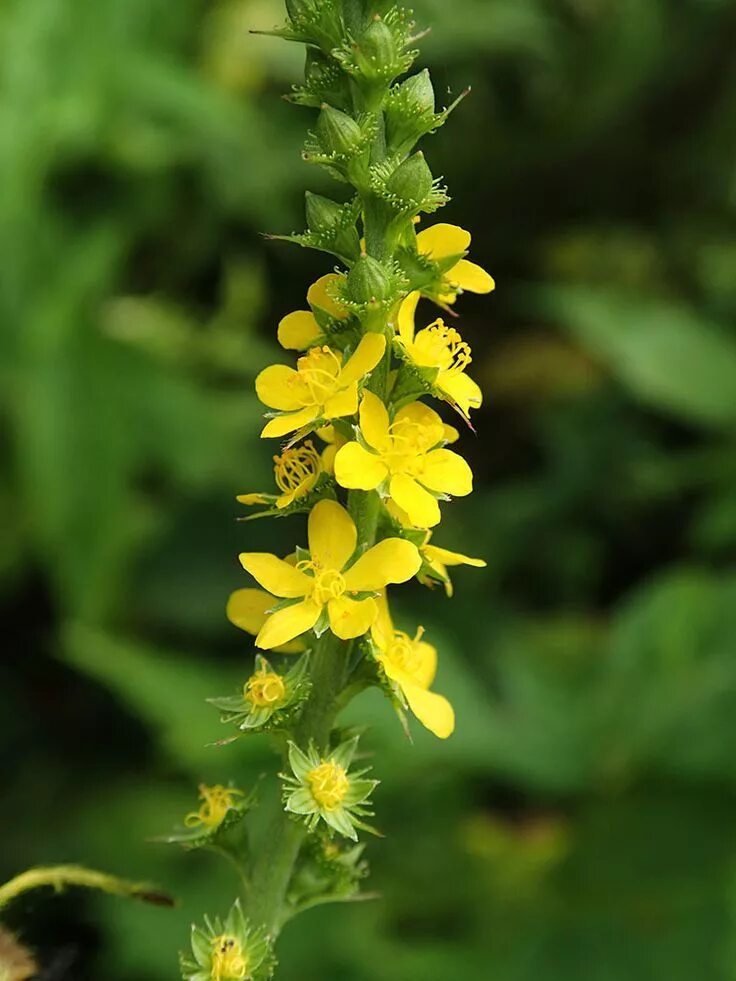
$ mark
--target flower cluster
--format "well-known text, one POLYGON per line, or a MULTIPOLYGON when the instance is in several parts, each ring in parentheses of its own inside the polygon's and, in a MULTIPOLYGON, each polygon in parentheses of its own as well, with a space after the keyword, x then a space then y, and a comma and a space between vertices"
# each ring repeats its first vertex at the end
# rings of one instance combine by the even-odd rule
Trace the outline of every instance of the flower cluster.
MULTIPOLYGON (((192 979, 257 978, 264 972, 257 955, 261 936, 275 937, 284 921, 309 904, 354 895, 366 870, 360 845, 344 847, 369 827, 370 798, 378 782, 352 766, 359 751, 359 736, 336 727, 338 713, 356 692, 372 685, 385 693, 406 727, 409 713, 439 739, 450 737, 456 724, 449 699, 433 690, 439 655, 419 625, 406 632, 392 617, 392 587, 414 580, 453 593, 448 567, 485 565, 484 561, 437 545, 430 540, 451 501, 471 494, 474 474, 459 451, 460 429, 469 428, 483 397, 472 370, 472 352, 455 310, 462 293, 488 294, 496 285, 488 273, 468 258, 471 233, 451 224, 424 220, 450 200, 416 143, 443 125, 454 106, 438 111, 428 71, 407 76, 418 53, 411 46, 417 35, 409 12, 379 0, 287 0, 288 23, 272 33, 307 47, 305 78, 289 98, 318 112, 302 155, 350 190, 338 200, 307 193, 306 230, 276 237, 332 255, 335 265, 307 290, 305 308, 284 314, 275 332, 284 356, 257 374, 255 389, 266 416, 261 436, 274 444, 274 490, 242 493, 239 503, 259 509, 246 517, 306 514, 306 535, 298 537, 289 555, 245 549, 238 559, 254 582, 232 593, 226 611, 231 623, 253 636, 260 652, 235 695, 209 700, 241 735, 268 732, 283 755, 281 814, 253 850, 249 844, 242 872, 248 884, 248 924, 238 909, 225 924, 214 923, 195 933, 192 979)), ((213 787, 187 823, 206 828, 237 807, 235 792, 213 787)))

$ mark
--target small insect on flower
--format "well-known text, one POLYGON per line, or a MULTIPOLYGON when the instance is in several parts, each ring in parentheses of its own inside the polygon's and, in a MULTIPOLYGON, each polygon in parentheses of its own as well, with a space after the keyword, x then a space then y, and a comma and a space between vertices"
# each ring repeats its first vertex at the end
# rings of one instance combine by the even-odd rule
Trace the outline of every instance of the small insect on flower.
POLYGON ((379 615, 372 628, 371 635, 375 651, 375 658, 382 670, 394 695, 407 705, 418 720, 430 731, 440 738, 448 738, 454 730, 455 723, 454 711, 447 698, 429 690, 435 678, 437 666, 437 650, 423 639, 423 628, 419 628, 413 638, 404 632, 396 630, 392 621, 385 594, 379 602, 379 615))
POLYGON ((389 498, 406 513, 413 526, 426 529, 438 524, 441 517, 438 499, 448 495, 465 496, 472 492, 472 473, 467 463, 457 454, 445 448, 446 432, 441 419, 434 410, 418 401, 399 410, 392 422, 382 401, 371 392, 365 392, 360 407, 360 441, 349 442, 339 450, 335 459, 335 475, 338 483, 345 488, 367 490, 378 489, 384 498, 389 498))
POLYGON ((401 538, 387 538, 370 548, 352 562, 357 546, 357 532, 355 524, 345 509, 335 501, 323 500, 314 505, 308 520, 309 557, 298 561, 294 566, 268 553, 241 553, 241 565, 272 595, 293 603, 281 606, 268 616, 256 639, 257 646, 266 650, 275 648, 314 628, 320 631, 328 627, 336 636, 346 640, 361 636, 369 630, 377 615, 377 605, 372 595, 391 583, 404 583, 415 575, 422 562, 416 546, 401 538))
POLYGON ((256 378, 256 392, 261 402, 279 413, 269 420, 261 433, 261 437, 281 437, 297 431, 308 431, 330 420, 351 415, 357 411, 360 383, 376 366, 383 356, 386 344, 384 334, 370 333, 363 336, 351 357, 343 365, 343 355, 328 346, 315 347, 298 359, 296 369, 280 364, 266 367, 256 378))
POLYGON ((364 823, 362 817, 371 816, 369 796, 380 781, 365 778, 366 769, 350 773, 349 768, 358 746, 358 736, 339 746, 326 756, 321 756, 312 744, 304 753, 293 742, 289 742, 289 759, 291 774, 281 774, 284 784, 284 806, 287 811, 303 816, 309 829, 314 830, 322 819, 333 830, 353 840, 357 840, 357 828, 375 833, 374 829, 364 823))
POLYGON ((275 962, 270 942, 262 928, 254 929, 243 915, 240 905, 237 900, 224 922, 217 917, 211 920, 205 916, 205 927, 192 926, 191 941, 191 953, 181 954, 182 975, 187 981, 265 981, 272 977, 275 962))

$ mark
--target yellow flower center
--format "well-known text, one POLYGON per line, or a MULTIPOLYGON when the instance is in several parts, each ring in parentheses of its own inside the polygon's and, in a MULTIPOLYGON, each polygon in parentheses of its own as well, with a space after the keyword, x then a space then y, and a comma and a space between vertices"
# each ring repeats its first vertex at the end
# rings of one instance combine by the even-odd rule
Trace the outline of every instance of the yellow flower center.
POLYGON ((401 419, 389 426, 389 436, 381 450, 381 456, 392 474, 406 474, 410 476, 419 476, 424 470, 426 453, 430 447, 427 428, 419 423, 409 419, 401 419))
POLYGON ((203 801, 198 811, 187 814, 184 822, 187 827, 195 827, 200 825, 213 830, 221 824, 229 810, 235 806, 235 796, 243 796, 242 791, 234 789, 227 789, 220 785, 210 786, 199 784, 199 799, 203 801))
POLYGON ((212 981, 242 981, 247 977, 248 967, 248 960, 242 949, 242 945, 235 937, 225 934, 216 937, 212 940, 211 977, 212 981))
POLYGON ((334 762, 325 761, 307 774, 307 779, 313 798, 320 807, 328 811, 336 810, 341 804, 349 788, 349 781, 345 769, 334 762))
POLYGON ((412 346, 411 355, 415 363, 428 367, 435 367, 444 372, 451 372, 458 374, 464 371, 472 361, 471 349, 455 328, 446 326, 441 318, 417 333, 412 346))
POLYGON ((286 692, 285 685, 282 677, 278 674, 262 668, 249 678, 244 687, 243 693, 244 699, 250 702, 256 708, 269 708, 277 706, 284 700, 286 692))
POLYGON ((307 405, 322 406, 334 395, 339 388, 339 378, 341 371, 341 358, 328 347, 313 347, 307 355, 300 357, 297 364, 298 376, 306 389, 307 405))
POLYGON ((274 473, 276 484, 283 493, 295 492, 301 489, 305 492, 312 487, 321 470, 320 456, 315 449, 312 442, 308 441, 301 446, 286 450, 280 455, 274 456, 274 473))
POLYGON ((388 645, 384 656, 413 679, 420 675, 423 663, 419 642, 424 633, 424 627, 419 627, 414 638, 402 631, 395 631, 392 639, 388 645))
POLYGON ((338 570, 323 569, 310 559, 297 563, 296 568, 301 571, 313 573, 314 580, 310 595, 314 602, 321 606, 325 606, 330 600, 340 598, 346 590, 345 578, 338 570))

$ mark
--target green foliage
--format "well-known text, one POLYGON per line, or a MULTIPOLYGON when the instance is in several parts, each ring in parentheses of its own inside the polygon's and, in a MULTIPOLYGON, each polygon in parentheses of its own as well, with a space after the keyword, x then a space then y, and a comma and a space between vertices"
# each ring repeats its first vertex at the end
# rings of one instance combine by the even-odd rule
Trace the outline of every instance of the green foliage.
MULTIPOLYGON (((432 143, 432 172, 453 175, 447 220, 475 229, 473 254, 499 282, 492 313, 467 297, 463 325, 488 402, 475 424, 487 434, 473 455, 478 494, 444 524, 438 543, 489 559, 486 572, 455 571, 455 598, 415 589, 399 628, 423 622, 441 652, 439 686, 457 707, 458 732, 441 746, 420 730, 409 747, 380 693, 362 695, 351 721, 372 722, 363 746, 381 754, 380 823, 387 838, 372 845, 372 881, 385 900, 305 915, 284 931, 279 977, 398 981, 493 977, 505 981, 733 981, 736 946, 733 815, 735 675, 733 551, 736 541, 734 205, 732 3, 715 0, 416 0, 418 29, 431 26, 417 69, 432 68, 436 103, 417 106, 417 132, 470 84, 474 91, 432 143)), ((304 306, 304 284, 319 274, 308 253, 296 249, 285 258, 258 233, 304 227, 302 193, 320 173, 293 165, 309 117, 273 98, 299 80, 299 46, 247 34, 284 21, 280 3, 243 0, 213 3, 9 0, 0 13, 0 523, 0 583, 7 637, 0 673, 0 725, 6 773, 1 880, 27 866, 65 859, 160 883, 181 900, 174 912, 98 899, 61 909, 52 897, 20 910, 12 928, 59 977, 157 980, 172 977, 172 952, 207 909, 226 913, 237 881, 232 870, 200 851, 190 856, 149 841, 191 809, 197 782, 237 779, 250 792, 264 765, 267 737, 213 747, 227 733, 202 696, 235 689, 253 670, 252 648, 224 619, 224 597, 243 582, 230 557, 240 545, 265 546, 259 522, 236 525, 235 493, 271 486, 269 450, 259 443, 260 409, 248 394, 255 373, 272 357, 274 326, 285 313, 304 306)), ((331 888, 350 896, 360 875, 358 855, 330 879, 319 856, 303 872, 297 906, 331 888)), ((327 100, 333 80, 315 49, 307 84, 291 97, 312 108, 327 100)), ((415 133, 392 131, 396 151, 406 152, 415 133)), ((270 528, 289 548, 289 519, 270 528)))

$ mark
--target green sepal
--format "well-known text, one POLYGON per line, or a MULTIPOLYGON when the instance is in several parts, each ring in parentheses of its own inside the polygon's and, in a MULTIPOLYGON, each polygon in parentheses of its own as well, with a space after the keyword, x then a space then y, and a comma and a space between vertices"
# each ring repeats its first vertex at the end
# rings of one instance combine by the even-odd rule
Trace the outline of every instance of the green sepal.
POLYGON ((368 875, 368 864, 362 856, 365 846, 361 844, 344 846, 331 838, 327 832, 320 832, 309 839, 300 854, 287 896, 289 911, 287 915, 291 917, 312 907, 329 903, 363 901, 376 898, 374 894, 364 894, 360 892, 360 884, 368 875))
POLYGON ((308 134, 302 155, 305 162, 323 165, 334 178, 353 184, 357 189, 367 185, 369 172, 369 151, 378 130, 378 121, 375 115, 366 112, 356 119, 325 103, 322 108, 314 131, 308 134))
POLYGON ((307 48, 303 85, 294 85, 291 93, 285 98, 292 103, 313 108, 319 108, 326 103, 344 111, 351 111, 352 102, 349 83, 344 73, 335 61, 314 48, 307 48))
POLYGON ((451 113, 468 94, 470 90, 466 89, 451 105, 440 112, 435 112, 435 95, 429 73, 426 69, 390 89, 385 104, 386 136, 389 153, 400 155, 408 153, 421 138, 434 132, 444 124, 451 113))
POLYGON ((327 55, 340 42, 346 33, 342 17, 342 3, 338 0, 286 0, 288 20, 284 26, 268 31, 255 31, 254 33, 279 37, 285 40, 318 47, 327 55))

